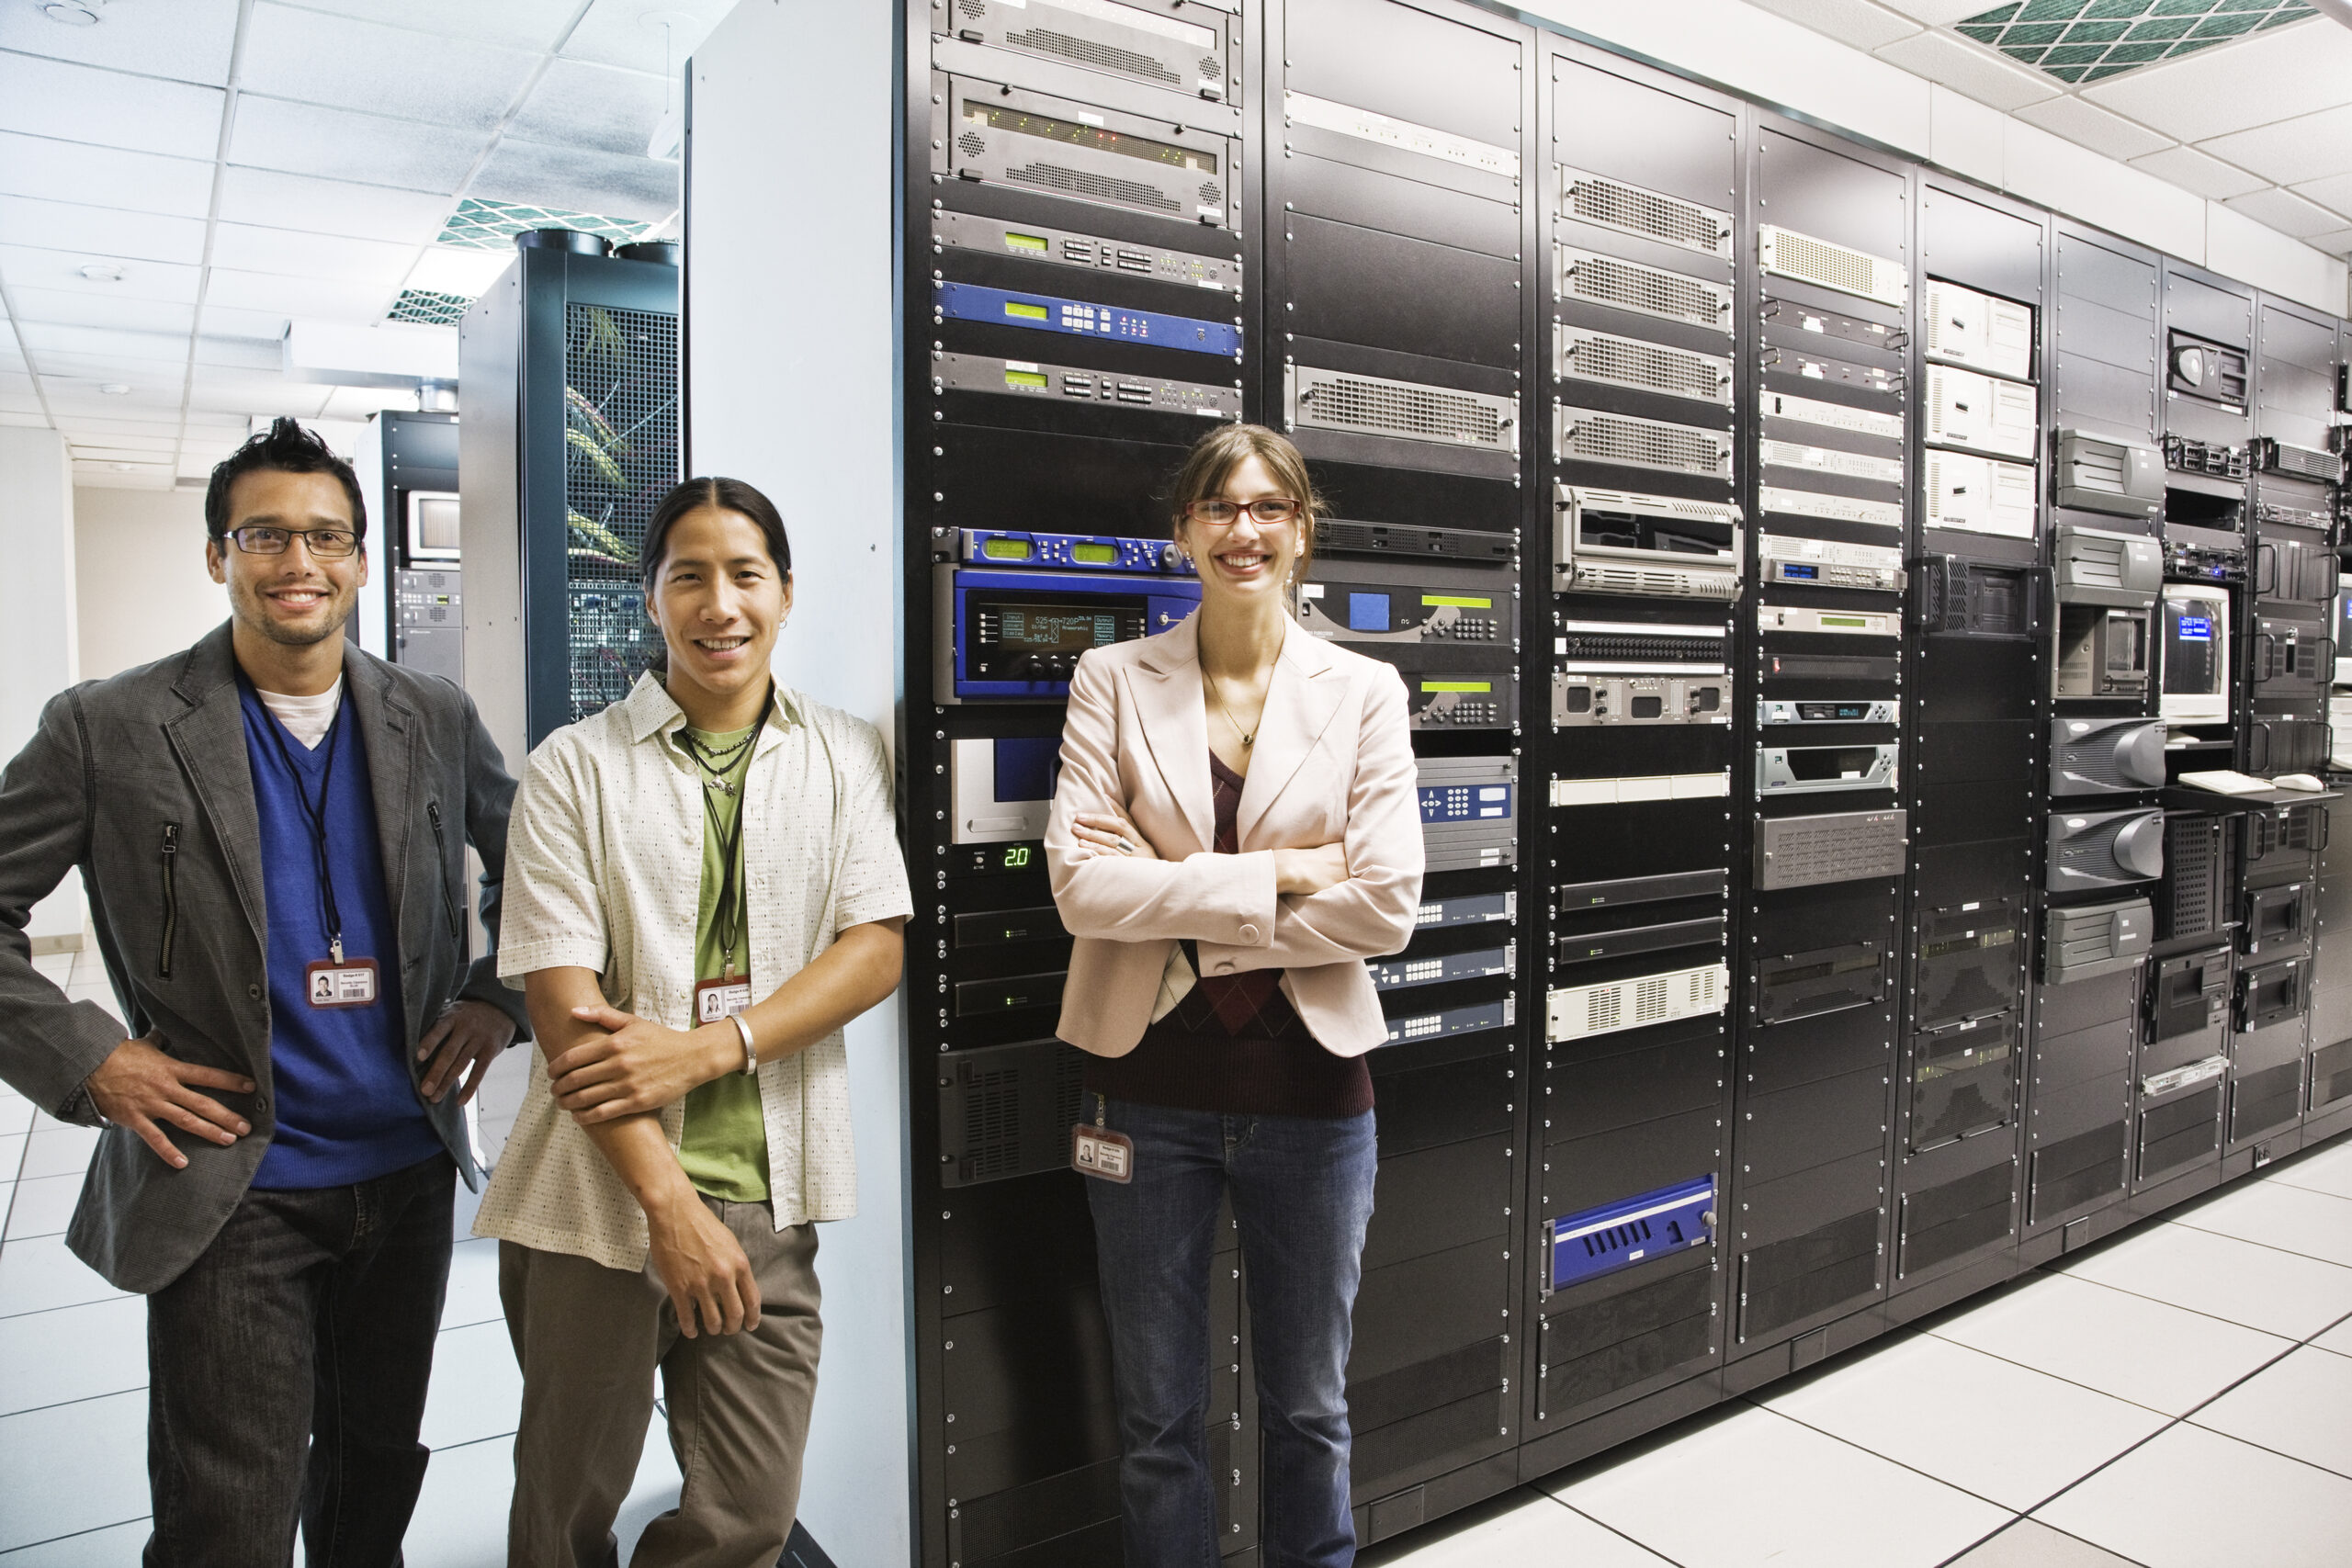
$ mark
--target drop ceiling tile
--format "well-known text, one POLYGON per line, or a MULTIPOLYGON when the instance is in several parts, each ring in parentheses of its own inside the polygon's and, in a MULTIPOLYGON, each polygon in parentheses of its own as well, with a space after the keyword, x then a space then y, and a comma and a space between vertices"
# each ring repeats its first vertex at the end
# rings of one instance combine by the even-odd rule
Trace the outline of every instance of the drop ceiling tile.
POLYGON ((2341 227, 2341 216, 2286 190, 2274 187, 2231 199, 2225 204, 2268 227, 2301 240, 2341 227))
POLYGON ((208 214, 214 170, 213 163, 96 146, 86 142, 0 133, 0 193, 201 219, 208 214))
POLYGON ((2209 200, 2222 200, 2264 187, 2268 182, 2190 147, 2177 146, 2131 160, 2132 166, 2209 200))
POLYGON ((486 199, 532 203, 628 219, 657 220, 668 217, 680 204, 679 165, 675 163, 536 142, 509 136, 499 142, 468 193, 486 199))
POLYGON ((189 341, 186 333, 129 331, 74 325, 28 321, 18 323, 18 335, 37 359, 50 353, 103 356, 110 359, 165 362, 185 359, 189 341))
POLYGON ((203 257, 204 221, 13 196, 0 196, 0 244, 93 251, 104 255, 186 264, 199 264, 203 257))
POLYGON ((404 276, 413 264, 416 247, 359 239, 223 222, 215 225, 211 257, 213 265, 250 271, 390 286, 404 276))
POLYGON ((51 422, 45 416, 44 405, 39 397, 26 394, 0 393, 0 414, 23 415, 31 416, 36 423, 46 425, 51 422))
POLYGON ((141 415, 151 421, 177 421, 185 379, 185 367, 168 378, 147 383, 130 383, 131 390, 125 395, 107 395, 97 389, 102 383, 81 378, 43 376, 43 389, 59 422, 65 423, 86 417, 141 415))
POLYGON ((2352 219, 2352 175, 2344 175, 2300 185, 2294 187, 2296 194, 2344 218, 2352 219))
POLYGON ((288 316, 280 311, 243 310, 207 303, 198 314, 198 330, 206 335, 248 338, 282 339, 289 323, 288 316))
POLYGON ((175 477, 172 466, 118 463, 92 463, 76 461, 73 466, 76 488, 170 490, 175 477))
POLYGON ((2196 141, 2342 104, 2346 82, 2352 79, 2352 29, 2324 22, 2293 26, 2159 64, 2086 87, 2082 96, 2182 141, 2196 141))
POLYGON ((41 17, 37 5, 12 5, 0 9, 0 49, 84 63, 107 69, 220 85, 225 83, 231 63, 238 7, 237 0, 110 0, 97 26, 83 28, 57 25, 41 17))
POLYGON ((12 296, 19 320, 145 332, 187 333, 194 329, 196 313, 194 306, 184 303, 98 296, 83 291, 16 288, 12 296))
POLYGON ((429 243, 444 223, 454 202, 447 196, 232 165, 223 171, 220 218, 234 222, 414 245, 429 243))
POLYGON ((1854 48, 1871 50, 1922 30, 1918 21, 1866 0, 1749 0, 1757 6, 1784 17, 1854 48))
POLYGON ((2064 96, 2017 109, 2016 117, 2109 157, 2124 161, 2172 145, 2172 140, 2072 96, 2064 96))
POLYGON ((1883 0, 1887 7, 1928 26, 1943 26, 1977 15, 1987 8, 1984 0, 1883 0))
POLYGON ((527 80, 537 61, 533 54, 496 45, 264 2, 253 7, 238 73, 243 88, 269 96, 322 104, 487 133, 497 126, 527 80))
POLYGON ((284 362, 285 347, 280 340, 223 337, 200 337, 196 343, 193 357, 198 366, 234 368, 265 373, 279 373, 284 362))
POLYGON ((2352 172, 2352 100, 2332 108, 2199 142, 2200 149, 2280 184, 2301 183, 2352 172))
POLYGON ((182 428, 177 421, 121 419, 78 413, 60 416, 58 425, 72 440, 86 435, 95 440, 113 438, 147 437, 178 438, 182 428))
POLYGON ((492 6, 478 0, 306 0, 312 10, 419 29, 439 35, 474 39, 537 51, 553 49, 578 11, 578 0, 502 0, 492 6))
POLYGON ((17 397, 32 396, 35 391, 34 378, 28 372, 15 370, 0 369, 0 393, 17 397))
POLYGON ((683 69, 689 55, 734 6, 736 0, 667 0, 657 9, 641 0, 594 0, 560 51, 566 57, 658 73, 683 69), (657 24, 664 18, 673 24, 667 29, 657 24))
POLYGON ((2306 239, 2305 243, 2332 256, 2352 260, 2352 228, 2345 228, 2306 239))
POLYGON ((2006 61, 1991 51, 1948 34, 1923 32, 1877 50, 1878 57, 1910 72, 1944 84, 1995 107, 2010 110, 2059 95, 2058 82, 2006 61))
POLYGON ((453 193, 481 153, 487 139, 479 133, 260 96, 241 96, 228 156, 232 164, 421 191, 453 193))
POLYGON ((200 371, 188 394, 189 406, 213 412, 272 415, 283 413, 300 417, 315 417, 330 389, 297 383, 264 381, 244 377, 222 380, 208 380, 200 371))
POLYGON ((404 288, 455 295, 476 299, 515 260, 512 250, 484 251, 447 245, 426 246, 406 279, 404 288))
POLYGON ((366 283, 273 275, 216 267, 210 272, 206 302, 243 310, 277 312, 296 316, 374 321, 389 305, 394 291, 390 288, 366 283))
POLYGON ((528 141, 642 156, 665 110, 680 96, 680 89, 663 77, 560 58, 550 63, 510 128, 510 133, 528 141))
MULTIPOLYGON (((217 88, 162 81, 19 54, 0 53, 0 130, 168 154, 210 153, 217 146, 224 94, 217 88)), ((8 12, 29 11, 29 6, 12 6, 8 12)))
POLYGON ((135 459, 155 454, 175 455, 179 445, 176 436, 160 437, 146 437, 112 434, 86 438, 67 431, 69 447, 76 457, 100 457, 118 455, 135 459))
POLYGON ((200 266, 150 262, 91 253, 0 244, 0 276, 12 288, 35 288, 90 293, 102 298, 130 298, 195 302, 201 281, 200 266), (80 269, 93 265, 118 267, 121 276, 111 280, 94 280, 82 276, 80 269))

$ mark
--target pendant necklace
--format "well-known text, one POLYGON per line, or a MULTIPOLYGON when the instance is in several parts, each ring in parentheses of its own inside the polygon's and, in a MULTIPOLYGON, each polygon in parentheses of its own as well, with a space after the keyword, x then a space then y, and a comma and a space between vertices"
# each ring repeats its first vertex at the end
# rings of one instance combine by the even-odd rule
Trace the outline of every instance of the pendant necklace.
MULTIPOLYGON (((1203 661, 1201 668, 1202 675, 1211 695, 1236 734, 1245 750, 1254 748, 1255 730, 1245 731, 1223 700, 1216 683, 1203 661)), ((1261 721, 1262 726, 1263 710, 1261 705, 1261 721)))

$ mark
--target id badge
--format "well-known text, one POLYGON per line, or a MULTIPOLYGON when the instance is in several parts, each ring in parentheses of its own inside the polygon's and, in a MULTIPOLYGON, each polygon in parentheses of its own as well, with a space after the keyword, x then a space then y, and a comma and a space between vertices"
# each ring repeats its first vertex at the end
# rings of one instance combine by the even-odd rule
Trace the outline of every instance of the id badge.
POLYGON ((752 987, 749 976, 730 979, 713 979, 697 982, 695 988, 695 1017, 698 1025, 717 1022, 747 1010, 752 1004, 752 987))
POLYGON ((363 1008, 375 1004, 379 994, 379 968, 373 959, 346 957, 340 962, 330 960, 314 961, 306 965, 306 993, 309 1005, 315 1009, 363 1008))
POLYGON ((1125 1184, 1132 1180, 1134 1159, 1132 1138, 1102 1126, 1080 1122, 1072 1127, 1071 1167, 1084 1176, 1125 1184))

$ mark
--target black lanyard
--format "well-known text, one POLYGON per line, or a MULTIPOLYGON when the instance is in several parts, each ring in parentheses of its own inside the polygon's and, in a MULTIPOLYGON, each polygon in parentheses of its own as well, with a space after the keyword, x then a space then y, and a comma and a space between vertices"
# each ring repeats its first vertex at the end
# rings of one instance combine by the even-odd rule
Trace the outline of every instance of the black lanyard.
POLYGON ((318 805, 313 807, 286 739, 284 724, 263 703, 264 726, 275 744, 293 786, 299 805, 311 831, 322 897, 322 922, 333 963, 344 963, 341 918, 334 885, 323 814, 330 797, 336 744, 345 706, 339 694, 335 713, 320 744, 327 750, 318 805))
POLYGON ((729 758, 722 765, 714 767, 711 754, 684 728, 677 734, 682 747, 705 776, 703 792, 707 824, 718 845, 722 870, 712 931, 723 953, 726 976, 732 978, 738 944, 741 937, 738 889, 741 877, 745 804, 736 784, 727 775, 734 773, 739 780, 748 777, 748 767, 759 733, 765 724, 765 713, 741 744, 741 759, 729 758), (716 796, 722 790, 738 795, 731 829, 723 823, 716 796))

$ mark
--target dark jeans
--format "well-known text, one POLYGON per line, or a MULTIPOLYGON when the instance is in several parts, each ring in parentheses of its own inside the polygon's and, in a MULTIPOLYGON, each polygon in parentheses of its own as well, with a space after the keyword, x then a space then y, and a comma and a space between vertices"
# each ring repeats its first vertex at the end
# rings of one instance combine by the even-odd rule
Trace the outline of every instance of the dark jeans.
POLYGON ((1129 1185, 1088 1180, 1099 1251, 1102 1300, 1111 1337, 1122 1446, 1120 1477, 1126 1568, 1216 1568, 1220 1544, 1205 1425, 1210 1390, 1209 1273, 1221 1199, 1229 1195, 1239 1235, 1263 1447, 1262 1562, 1270 1568, 1344 1568, 1354 1560, 1345 1378, 1363 1239, 1374 1202, 1374 1113, 1340 1119, 1219 1114, 1108 1100, 1107 1124, 1135 1140, 1135 1177, 1129 1185))
POLYGON ((353 1187, 248 1191, 212 1243, 181 1278, 149 1297, 151 1395, 149 1459, 154 1520, 143 1560, 149 1568, 285 1568, 299 1518, 310 1568, 395 1568, 429 1455, 417 1440, 449 1265, 455 1170, 447 1154, 353 1187))

